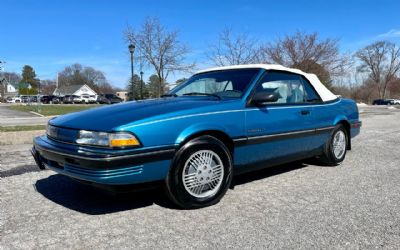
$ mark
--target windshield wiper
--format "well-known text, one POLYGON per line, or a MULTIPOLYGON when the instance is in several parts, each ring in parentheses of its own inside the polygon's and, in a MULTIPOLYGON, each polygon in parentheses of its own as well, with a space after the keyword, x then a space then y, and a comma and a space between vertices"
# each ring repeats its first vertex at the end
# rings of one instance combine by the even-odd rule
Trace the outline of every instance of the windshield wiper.
POLYGON ((159 96, 161 97, 178 97, 178 95, 174 94, 165 94, 163 95, 159 96))
POLYGON ((189 92, 191 93, 186 93, 182 95, 191 96, 200 95, 200 96, 202 95, 207 96, 211 96, 215 97, 219 99, 222 99, 221 96, 214 94, 209 93, 195 92, 189 92))

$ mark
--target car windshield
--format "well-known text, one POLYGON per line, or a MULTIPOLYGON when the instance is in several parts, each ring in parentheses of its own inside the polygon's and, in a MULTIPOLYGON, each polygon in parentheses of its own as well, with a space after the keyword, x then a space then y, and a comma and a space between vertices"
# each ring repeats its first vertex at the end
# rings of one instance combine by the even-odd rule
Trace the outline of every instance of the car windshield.
POLYGON ((252 81, 260 70, 261 69, 237 69, 233 70, 216 71, 197 74, 193 76, 187 81, 181 85, 175 88, 170 92, 166 95, 175 96, 182 96, 207 95, 212 96, 223 97, 240 98, 246 90, 248 86, 252 81))

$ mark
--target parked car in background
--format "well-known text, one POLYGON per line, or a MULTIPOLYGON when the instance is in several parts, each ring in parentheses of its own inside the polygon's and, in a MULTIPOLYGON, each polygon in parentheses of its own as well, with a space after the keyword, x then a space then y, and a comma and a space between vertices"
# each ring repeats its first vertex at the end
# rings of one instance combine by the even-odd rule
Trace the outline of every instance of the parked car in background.
POLYGON ((56 104, 60 103, 60 101, 59 97, 52 95, 44 95, 46 96, 42 96, 41 99, 40 99, 42 103, 47 104, 56 104))
POLYGON ((81 97, 83 96, 73 95, 72 96, 72 103, 74 104, 78 104, 76 103, 80 104, 84 102, 83 98, 81 97))
POLYGON ((21 102, 24 103, 28 103, 29 101, 29 96, 23 95, 21 95, 21 102))
POLYGON ((22 100, 21 99, 19 96, 14 96, 16 97, 9 97, 6 99, 7 103, 21 103, 22 100))
POLYGON ((58 104, 62 101, 60 101, 60 97, 52 95, 48 97, 49 100, 48 100, 50 104, 58 104))
MULTIPOLYGON (((315 75, 277 65, 261 65, 257 64, 222 67, 201 71, 160 99, 129 102, 120 105, 106 106, 60 116, 48 121, 47 134, 35 138, 32 153, 38 166, 42 169, 47 168, 66 176, 98 185, 118 185, 160 183, 171 201, 183 208, 198 208, 215 204, 224 196, 231 184, 233 175, 280 164, 315 157, 327 165, 335 166, 343 162, 347 151, 351 149, 351 139, 359 134, 361 125, 357 105, 353 100, 338 97, 328 90, 315 75)), ((111 102, 110 96, 101 97, 111 102)))
POLYGON ((89 104, 89 100, 90 96, 87 94, 83 94, 82 96, 81 94, 82 103, 89 104))
POLYGON ((72 104, 73 98, 73 96, 71 95, 65 95, 62 99, 62 103, 65 104, 72 104))
POLYGON ((375 105, 391 105, 392 103, 390 100, 386 99, 378 99, 374 100, 372 104, 375 105))
POLYGON ((113 94, 99 94, 97 98, 97 102, 101 104, 110 104, 119 103, 123 101, 122 99, 113 94))
POLYGON ((400 105, 400 100, 398 99, 388 99, 388 100, 390 103, 390 105, 400 105))
POLYGON ((38 96, 36 95, 34 96, 29 96, 29 102, 38 102, 38 96))
POLYGON ((97 95, 90 95, 89 98, 89 103, 93 104, 97 102, 97 95))
POLYGON ((97 102, 97 97, 96 95, 92 95, 84 94, 80 97, 82 98, 82 103, 91 104, 93 104, 97 102))

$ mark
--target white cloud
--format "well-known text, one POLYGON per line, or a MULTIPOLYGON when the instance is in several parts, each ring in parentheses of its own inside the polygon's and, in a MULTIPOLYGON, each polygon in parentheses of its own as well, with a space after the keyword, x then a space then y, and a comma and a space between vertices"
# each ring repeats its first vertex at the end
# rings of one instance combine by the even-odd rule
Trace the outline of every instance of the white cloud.
POLYGON ((391 38, 400 37, 400 29, 391 29, 391 30, 385 33, 378 35, 379 38, 391 38))

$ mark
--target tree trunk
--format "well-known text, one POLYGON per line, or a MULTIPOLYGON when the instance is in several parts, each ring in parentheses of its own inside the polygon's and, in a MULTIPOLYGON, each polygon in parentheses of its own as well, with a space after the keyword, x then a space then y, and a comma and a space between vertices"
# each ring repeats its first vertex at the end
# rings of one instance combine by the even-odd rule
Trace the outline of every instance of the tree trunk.
POLYGON ((161 90, 163 83, 163 79, 160 73, 156 74, 158 75, 158 81, 159 79, 158 84, 158 89, 157 93, 158 91, 157 96, 158 98, 162 95, 161 92, 162 94, 161 90))

